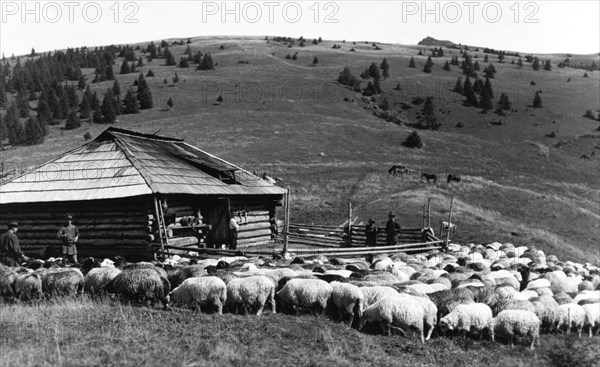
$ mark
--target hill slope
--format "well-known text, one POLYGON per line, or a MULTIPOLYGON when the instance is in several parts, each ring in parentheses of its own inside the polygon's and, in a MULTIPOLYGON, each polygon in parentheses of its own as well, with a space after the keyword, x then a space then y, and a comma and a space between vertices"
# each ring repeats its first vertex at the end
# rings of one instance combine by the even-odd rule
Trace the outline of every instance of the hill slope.
MULTIPOLYGON (((600 232, 600 135, 597 121, 581 117, 586 110, 600 111, 600 74, 579 69, 555 67, 566 55, 537 55, 542 60, 552 60, 552 71, 534 71, 527 61, 520 69, 508 55, 502 64, 490 53, 487 64, 481 51, 470 52, 482 69, 492 61, 498 73, 492 81, 495 105, 502 91, 508 94, 513 109, 504 117, 461 104, 465 97, 451 91, 458 77, 463 76, 459 66, 446 71, 441 68, 447 59, 463 56, 457 49, 444 49, 445 57, 435 58, 432 74, 421 71, 430 50, 422 46, 378 44, 379 51, 372 44, 332 41, 290 48, 284 43, 249 37, 192 38, 192 51, 210 52, 217 66, 215 71, 195 71, 195 64, 187 69, 164 66, 164 59, 155 59, 137 70, 146 74, 150 67, 157 76, 147 79, 153 94, 155 107, 136 115, 119 116, 118 127, 182 138, 194 145, 247 168, 282 178, 292 191, 291 219, 295 222, 341 224, 346 218, 347 203, 350 199, 361 222, 372 216, 382 224, 388 211, 394 210, 403 226, 421 226, 422 206, 431 197, 433 223, 437 233, 441 219, 447 219, 450 197, 455 196, 453 219, 459 229, 451 237, 460 242, 498 241, 537 246, 561 257, 585 261, 600 259, 597 243, 600 232), (375 117, 370 100, 334 81, 345 65, 357 76, 373 62, 379 64, 385 56, 390 66, 390 76, 380 83, 391 107, 399 111, 402 122, 418 121, 422 106, 410 103, 416 97, 434 96, 435 114, 442 125, 438 131, 419 131, 425 146, 421 149, 409 149, 400 145, 413 128, 375 117), (388 176, 387 169, 400 162, 416 172, 404 178, 388 176), (436 173, 440 179, 435 186, 420 181, 420 172, 436 173), (541 90, 544 108, 530 108, 534 93, 541 90), (444 179, 449 172, 463 176, 462 183, 447 185, 444 179), (417 68, 408 68, 410 58, 414 56, 417 68), (171 97, 175 106, 168 111, 166 102, 171 97), (176 72, 180 82, 171 82, 176 72), (220 94, 224 102, 215 103, 220 94), (490 124, 500 120, 502 125, 490 124)), ((55 126, 42 146, 19 147, 1 153, 7 167, 37 165, 83 143, 82 136, 89 129, 86 123, 77 131, 64 131, 55 126)), ((132 85, 138 74, 116 75, 123 92, 132 85)), ((184 52, 186 45, 169 47, 177 61, 184 52)), ((101 94, 112 82, 89 84, 101 94)), ((598 62, 596 57, 575 55, 573 59, 598 62)), ((107 126, 91 125, 93 137, 107 126)), ((95 70, 85 70, 89 83, 95 70)), ((122 61, 117 58, 115 72, 122 61)))

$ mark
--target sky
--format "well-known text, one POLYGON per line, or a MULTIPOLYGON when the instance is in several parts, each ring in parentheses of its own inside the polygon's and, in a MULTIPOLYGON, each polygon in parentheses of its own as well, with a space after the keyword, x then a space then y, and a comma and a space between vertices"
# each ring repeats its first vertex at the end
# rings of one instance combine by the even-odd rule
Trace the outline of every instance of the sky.
POLYGON ((588 54, 600 52, 600 1, 398 1, 367 1, 363 0, 343 1, 191 1, 70 1, 12 1, 0 0, 0 50, 5 56, 27 54, 34 48, 38 53, 71 47, 134 43, 173 38, 226 35, 303 37, 309 39, 321 37, 327 40, 369 41, 414 45, 427 36, 463 44, 530 53, 557 53, 588 54))

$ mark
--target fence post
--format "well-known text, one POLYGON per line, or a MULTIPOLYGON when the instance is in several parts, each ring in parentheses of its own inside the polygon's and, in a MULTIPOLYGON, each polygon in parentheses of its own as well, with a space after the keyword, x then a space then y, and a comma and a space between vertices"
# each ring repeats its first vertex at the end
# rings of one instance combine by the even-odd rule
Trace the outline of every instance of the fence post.
POLYGON ((448 228, 446 232, 446 239, 445 241, 447 247, 449 243, 449 236, 451 228, 451 223, 453 207, 453 197, 451 197, 450 211, 449 213, 448 224, 448 228))
POLYGON ((431 226, 431 219, 430 208, 431 198, 428 198, 427 209, 427 219, 428 217, 427 226, 429 229, 431 226))
POLYGON ((290 207, 289 198, 290 190, 288 186, 286 189, 286 193, 284 199, 284 239, 283 254, 284 256, 287 252, 288 247, 289 231, 289 205, 290 207))
POLYGON ((351 246, 352 228, 352 205, 350 200, 348 203, 348 225, 347 242, 347 246, 350 247, 351 246))

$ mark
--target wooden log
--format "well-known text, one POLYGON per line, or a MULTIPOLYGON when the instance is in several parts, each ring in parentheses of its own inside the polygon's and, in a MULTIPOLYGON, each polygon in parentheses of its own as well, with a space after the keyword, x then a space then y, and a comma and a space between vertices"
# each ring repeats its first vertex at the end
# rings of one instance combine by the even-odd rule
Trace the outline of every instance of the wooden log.
MULTIPOLYGON (((139 230, 146 231, 146 227, 140 224, 123 224, 113 223, 115 224, 110 224, 92 225, 88 226, 84 225, 76 225, 80 231, 84 230, 93 231, 122 231, 139 230)), ((19 235, 24 234, 31 232, 57 232, 62 225, 28 225, 19 223, 19 235)))
POLYGON ((270 235, 269 237, 265 236, 261 236, 261 237, 252 238, 239 240, 238 242, 238 246, 243 245, 253 244, 260 243, 264 244, 265 243, 270 243, 270 235))
MULTIPOLYGON (((97 245, 104 246, 113 246, 117 247, 127 245, 133 246, 140 245, 148 245, 149 242, 144 238, 133 238, 129 239, 79 239, 77 246, 93 246, 97 245)), ((22 249, 28 246, 45 245, 61 246, 59 241, 55 240, 51 241, 42 239, 29 239, 20 241, 22 249)))
POLYGON ((268 229, 270 228, 270 224, 267 220, 267 222, 246 223, 241 223, 239 228, 238 233, 255 230, 262 229, 268 229))
POLYGON ((334 226, 317 225, 297 224, 290 223, 290 228, 307 228, 312 229, 310 228, 320 229, 343 232, 343 228, 338 227, 334 226))
POLYGON ((262 236, 270 236, 271 232, 270 229, 265 229, 267 230, 262 229, 264 230, 256 230, 252 231, 242 232, 238 234, 238 239, 242 239, 255 237, 262 236))
MULTIPOLYGON (((172 238, 168 238, 168 245, 173 246, 187 246, 194 245, 198 244, 198 238, 196 237, 178 237, 180 238, 174 237, 170 237, 172 238)), ((165 248, 167 248, 166 245, 165 248)))

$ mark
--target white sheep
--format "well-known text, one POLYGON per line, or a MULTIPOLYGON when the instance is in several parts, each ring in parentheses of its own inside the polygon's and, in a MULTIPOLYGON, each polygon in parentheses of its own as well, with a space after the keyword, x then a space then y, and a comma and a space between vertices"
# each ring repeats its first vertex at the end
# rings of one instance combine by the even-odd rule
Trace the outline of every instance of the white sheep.
POLYGON ((424 313, 424 326, 427 326, 429 329, 425 340, 429 340, 435 327, 437 324, 437 318, 438 310, 435 304, 427 297, 420 297, 402 293, 398 295, 401 297, 407 297, 416 300, 420 304, 423 309, 424 313))
POLYGON ((577 304, 571 303, 568 303, 559 305, 560 317, 557 328, 560 329, 563 325, 567 325, 567 333, 569 333, 572 327, 576 328, 578 332, 578 336, 580 337, 585 323, 585 311, 583 307, 577 304))
POLYGON ((350 325, 351 327, 355 314, 356 309, 356 316, 360 319, 364 305, 364 295, 360 287, 347 283, 335 282, 331 282, 330 285, 332 289, 331 299, 332 303, 338 311, 339 318, 344 322, 344 317, 350 316, 350 325))
POLYGON ((386 297, 395 296, 399 294, 396 290, 390 287, 386 286, 372 286, 368 287, 362 287, 361 289, 364 295, 364 306, 367 307, 386 297))
POLYGON ((232 305, 237 313, 239 305, 242 305, 246 311, 252 307, 258 305, 258 309, 256 315, 260 315, 263 310, 267 300, 268 300, 272 308, 273 313, 276 313, 275 294, 275 286, 272 281, 272 280, 264 276, 253 276, 249 277, 232 279, 226 286, 227 290, 227 304, 232 305))
POLYGON ((88 272, 84 278, 83 282, 84 286, 84 292, 91 294, 99 294, 104 292, 106 285, 118 275, 121 271, 120 269, 113 267, 107 266, 105 267, 93 268, 88 272))
POLYGON ((455 330, 469 332, 473 329, 477 330, 482 338, 482 331, 487 328, 491 339, 494 342, 494 333, 492 319, 493 317, 491 308, 487 305, 482 303, 472 303, 470 304, 463 304, 456 306, 452 312, 441 318, 439 324, 441 328, 446 328, 450 330, 455 330))
POLYGON ((225 282, 218 277, 210 276, 208 277, 194 277, 183 280, 183 283, 169 293, 174 303, 191 307, 195 307, 196 311, 201 312, 201 305, 217 306, 218 314, 222 314, 223 305, 226 301, 227 297, 227 290, 225 282))
POLYGON ((408 297, 402 297, 397 296, 393 297, 385 297, 364 310, 360 322, 359 329, 362 329, 367 322, 380 322, 384 335, 390 335, 390 330, 394 325, 394 329, 401 331, 405 336, 405 332, 402 328, 407 328, 413 326, 419 330, 422 343, 425 342, 423 326, 424 314, 424 310, 417 301, 408 297))
POLYGON ((534 312, 519 310, 506 310, 501 312, 491 321, 496 333, 500 332, 506 334, 510 337, 511 348, 514 348, 514 336, 527 336, 531 337, 531 348, 533 351, 536 340, 540 346, 539 334, 541 322, 534 312))
POLYGON ((593 304, 587 304, 582 306, 585 313, 585 317, 584 326, 588 326, 589 330, 589 337, 592 337, 592 330, 594 327, 598 327, 596 334, 597 336, 600 332, 600 304, 595 303, 593 304))
POLYGON ((282 289, 277 294, 278 302, 283 305, 287 305, 291 304, 298 315, 300 308, 307 308, 309 309, 315 306, 320 307, 321 311, 324 311, 326 307, 333 290, 329 283, 319 279, 309 279, 295 278, 288 281, 282 289))
POLYGON ((585 291, 581 291, 573 298, 573 303, 578 303, 583 300, 596 300, 600 303, 600 291, 593 291, 583 290, 585 291))

